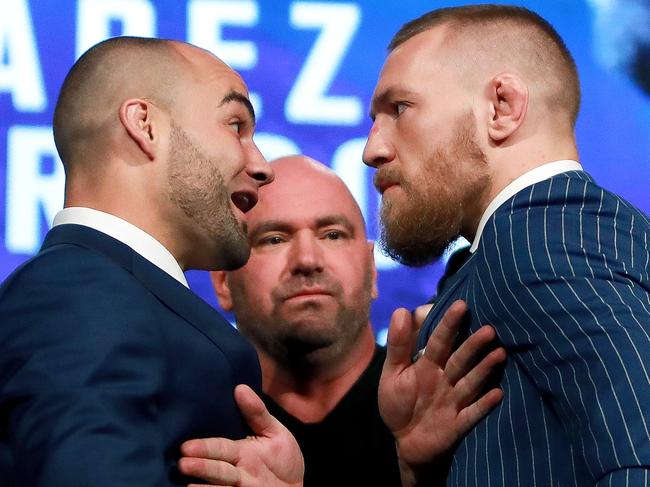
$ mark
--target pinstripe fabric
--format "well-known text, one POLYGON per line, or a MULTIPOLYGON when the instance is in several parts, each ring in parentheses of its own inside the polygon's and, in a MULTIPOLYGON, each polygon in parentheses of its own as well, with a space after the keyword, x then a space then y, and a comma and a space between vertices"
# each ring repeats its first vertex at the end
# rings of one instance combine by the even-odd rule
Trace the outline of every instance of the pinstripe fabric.
POLYGON ((509 355, 500 384, 505 393, 503 402, 462 441, 456 452, 447 484, 451 486, 637 486, 650 485, 650 262, 649 252, 650 220, 627 202, 601 188, 583 171, 568 171, 524 189, 500 206, 487 222, 478 249, 447 283, 424 325, 419 340, 420 349, 446 309, 455 299, 466 299, 470 310, 470 332, 485 323, 492 324, 509 355))

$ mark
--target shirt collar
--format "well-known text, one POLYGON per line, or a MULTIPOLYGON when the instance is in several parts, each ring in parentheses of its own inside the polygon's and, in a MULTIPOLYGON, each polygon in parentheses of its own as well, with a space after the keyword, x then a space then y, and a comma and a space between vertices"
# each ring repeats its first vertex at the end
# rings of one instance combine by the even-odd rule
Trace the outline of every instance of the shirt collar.
POLYGON ((53 227, 64 224, 77 224, 92 228, 109 236, 125 244, 185 286, 189 288, 185 275, 174 257, 160 242, 150 235, 134 225, 114 215, 90 208, 80 207, 70 207, 57 212, 53 222, 53 227))
POLYGON ((496 196, 487 207, 481 218, 471 247, 469 252, 473 253, 477 250, 483 230, 488 220, 497 209, 506 201, 520 191, 534 184, 550 178, 561 173, 569 171, 583 170, 581 165, 577 161, 569 160, 560 160, 547 163, 533 169, 525 173, 514 180, 501 191, 496 196))

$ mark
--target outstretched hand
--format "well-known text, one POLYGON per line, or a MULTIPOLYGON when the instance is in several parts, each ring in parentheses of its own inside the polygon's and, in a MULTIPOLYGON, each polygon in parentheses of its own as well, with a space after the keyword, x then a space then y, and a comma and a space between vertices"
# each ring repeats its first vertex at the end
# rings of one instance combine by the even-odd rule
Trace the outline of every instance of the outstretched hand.
POLYGON ((179 469, 183 474, 203 479, 213 486, 274 487, 302 486, 304 471, 303 459, 299 446, 290 432, 268 412, 262 401, 252 389, 245 385, 238 385, 234 390, 235 399, 244 417, 255 435, 236 441, 223 438, 214 438, 190 440, 181 445, 182 457, 179 461, 179 469))
MULTIPOLYGON (((402 475, 403 485, 417 485, 419 473, 446 461, 456 444, 502 400, 503 392, 497 387, 481 395, 490 375, 507 357, 504 348, 495 348, 476 364, 496 335, 492 327, 484 326, 468 337, 455 352, 453 348, 463 316, 467 309, 464 302, 456 301, 448 310, 429 338, 424 353, 416 362, 411 361, 420 320, 414 319, 406 309, 397 309, 392 316, 387 345, 387 354, 379 386, 379 405, 382 418, 395 437, 402 475)), ((441 481, 446 475, 446 467, 444 472, 439 472, 441 481)))

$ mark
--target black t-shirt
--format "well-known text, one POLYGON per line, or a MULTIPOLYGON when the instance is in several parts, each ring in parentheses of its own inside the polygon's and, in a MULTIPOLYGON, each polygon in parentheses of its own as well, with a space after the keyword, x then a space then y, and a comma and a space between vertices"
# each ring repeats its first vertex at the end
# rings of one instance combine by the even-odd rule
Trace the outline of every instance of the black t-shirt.
POLYGON ((380 417, 377 400, 378 383, 386 353, 384 348, 378 346, 371 362, 363 374, 333 410, 319 423, 304 423, 286 412, 266 395, 264 400, 270 412, 292 432, 300 446, 305 460, 305 487, 385 486, 390 487, 401 486, 394 439, 380 417))

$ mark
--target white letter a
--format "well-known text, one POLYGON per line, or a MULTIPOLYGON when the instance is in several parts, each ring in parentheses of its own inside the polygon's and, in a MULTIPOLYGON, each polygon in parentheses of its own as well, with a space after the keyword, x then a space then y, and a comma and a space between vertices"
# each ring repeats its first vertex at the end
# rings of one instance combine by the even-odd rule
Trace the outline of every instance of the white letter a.
POLYGON ((7 63, 0 63, 0 92, 11 92, 14 107, 17 111, 28 112, 39 112, 44 110, 47 104, 33 30, 26 0, 13 0, 3 4, 0 16, 0 60, 7 58, 7 63))

